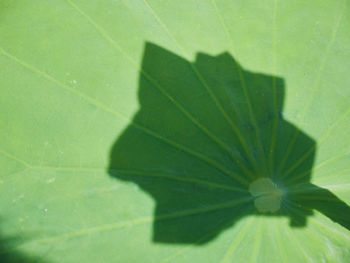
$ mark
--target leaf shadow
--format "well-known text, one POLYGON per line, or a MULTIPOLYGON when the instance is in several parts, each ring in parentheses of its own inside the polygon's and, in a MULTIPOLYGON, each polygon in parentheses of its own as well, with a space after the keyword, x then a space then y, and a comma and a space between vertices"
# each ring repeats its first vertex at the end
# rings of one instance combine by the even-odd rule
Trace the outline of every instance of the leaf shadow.
POLYGON ((30 263, 47 262, 47 261, 37 256, 27 254, 19 250, 18 248, 23 241, 23 238, 22 238, 15 236, 7 236, 0 232, 0 262, 3 263, 30 263))
POLYGON ((350 228, 350 207, 329 191, 311 183, 311 175, 317 143, 309 136, 284 118, 282 113, 285 94, 285 86, 283 78, 247 71, 227 52, 214 57, 200 52, 193 63, 152 43, 146 43, 141 68, 139 83, 139 94, 140 108, 129 125, 117 139, 110 152, 109 174, 117 179, 133 182, 154 199, 155 205, 152 241, 160 243, 188 243, 203 244, 212 240, 227 228, 231 227, 242 217, 257 215, 290 217, 290 227, 304 227, 307 223, 307 217, 313 215, 313 210, 317 210, 347 229, 350 228), (260 180, 257 193, 252 195, 252 183, 260 180))

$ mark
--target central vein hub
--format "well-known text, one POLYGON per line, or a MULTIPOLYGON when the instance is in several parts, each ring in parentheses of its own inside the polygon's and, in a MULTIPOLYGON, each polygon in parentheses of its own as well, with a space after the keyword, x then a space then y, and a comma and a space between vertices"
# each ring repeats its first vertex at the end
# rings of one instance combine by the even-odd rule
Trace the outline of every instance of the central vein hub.
POLYGON ((271 179, 267 178, 260 178, 250 184, 249 189, 250 192, 255 199, 254 202, 255 206, 259 212, 265 213, 269 212, 273 213, 279 210, 281 205, 282 197, 283 193, 271 179))

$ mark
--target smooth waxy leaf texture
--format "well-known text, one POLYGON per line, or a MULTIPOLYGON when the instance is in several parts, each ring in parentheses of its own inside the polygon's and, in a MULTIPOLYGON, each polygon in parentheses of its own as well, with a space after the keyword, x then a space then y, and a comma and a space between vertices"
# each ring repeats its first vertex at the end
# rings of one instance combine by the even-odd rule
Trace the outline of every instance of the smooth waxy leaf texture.
POLYGON ((350 259, 349 166, 350 81, 347 72, 350 67, 350 22, 347 1, 226 1, 222 0, 194 1, 160 1, 156 0, 114 1, 109 0, 23 1, 6 0, 0 3, 0 161, 2 169, 0 177, 0 262, 346 262, 350 259))

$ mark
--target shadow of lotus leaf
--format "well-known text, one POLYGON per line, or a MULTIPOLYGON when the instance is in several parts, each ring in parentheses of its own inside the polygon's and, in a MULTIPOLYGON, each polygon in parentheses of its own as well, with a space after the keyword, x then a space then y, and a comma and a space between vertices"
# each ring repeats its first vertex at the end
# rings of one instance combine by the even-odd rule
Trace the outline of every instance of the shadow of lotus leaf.
POLYGON ((213 239, 227 228, 232 227, 241 217, 258 215, 273 216, 285 216, 290 218, 290 227, 304 227, 315 209, 346 228, 350 227, 350 207, 329 191, 311 183, 312 168, 317 144, 313 139, 284 118, 282 113, 285 94, 285 86, 283 78, 247 71, 227 52, 214 56, 198 52, 194 64, 154 44, 147 43, 145 47, 139 82, 139 94, 140 108, 130 124, 118 138, 112 147, 110 155, 109 174, 117 179, 133 182, 154 199, 156 207, 154 212, 153 241, 165 243, 190 243, 203 244, 213 239))

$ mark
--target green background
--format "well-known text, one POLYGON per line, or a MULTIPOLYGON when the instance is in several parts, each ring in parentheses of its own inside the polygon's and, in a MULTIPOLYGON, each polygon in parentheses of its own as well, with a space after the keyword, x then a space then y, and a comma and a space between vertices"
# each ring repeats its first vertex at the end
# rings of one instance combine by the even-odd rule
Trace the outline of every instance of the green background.
POLYGON ((284 118, 302 130, 318 143, 311 183, 330 190, 349 205, 350 119, 350 14, 347 0, 281 1, 225 0, 139 1, 86 0, 56 1, 2 0, 0 4, 0 197, 0 258, 5 262, 53 262, 325 262, 348 262, 350 257, 350 232, 316 211, 305 228, 290 228, 288 218, 256 216, 245 217, 206 244, 158 243, 152 241, 155 200, 135 184, 111 177, 108 173, 110 148, 128 126, 139 109, 139 76, 146 42, 151 42, 191 62, 195 61, 199 51, 214 56, 228 51, 246 70, 282 77, 285 83, 284 118))

